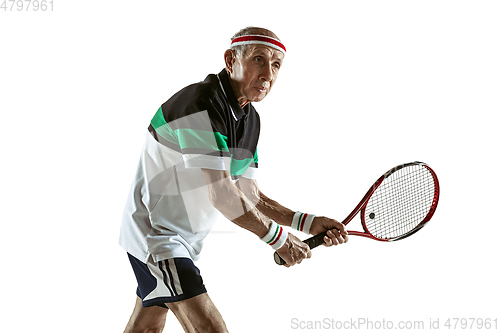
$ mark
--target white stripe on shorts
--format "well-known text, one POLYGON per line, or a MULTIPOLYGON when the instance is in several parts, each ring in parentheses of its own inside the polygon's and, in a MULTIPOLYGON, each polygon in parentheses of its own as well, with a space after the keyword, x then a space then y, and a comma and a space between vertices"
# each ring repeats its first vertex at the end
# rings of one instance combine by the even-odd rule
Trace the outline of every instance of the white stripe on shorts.
POLYGON ((153 262, 151 256, 148 259, 147 265, 151 273, 157 280, 157 285, 155 289, 142 300, 144 301, 161 297, 171 297, 179 295, 183 293, 180 282, 174 259, 169 259, 155 263, 153 262))
POLYGON ((179 277, 175 263, 174 259, 168 259, 168 266, 170 270, 171 274, 174 278, 173 279, 174 283, 173 287, 174 287, 178 295, 180 294, 181 296, 183 293, 183 291, 181 286, 179 277))

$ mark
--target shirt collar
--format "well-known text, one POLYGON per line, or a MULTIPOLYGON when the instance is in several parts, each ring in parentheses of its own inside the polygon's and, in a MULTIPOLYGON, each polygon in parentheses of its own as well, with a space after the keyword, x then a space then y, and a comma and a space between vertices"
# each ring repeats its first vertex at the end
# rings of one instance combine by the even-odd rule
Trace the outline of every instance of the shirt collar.
MULTIPOLYGON (((229 80, 229 76, 224 68, 217 76, 222 89, 228 100, 230 105, 233 116, 236 121, 242 119, 246 114, 245 112, 238 102, 231 85, 229 80)), ((248 107, 250 104, 244 107, 248 107)))

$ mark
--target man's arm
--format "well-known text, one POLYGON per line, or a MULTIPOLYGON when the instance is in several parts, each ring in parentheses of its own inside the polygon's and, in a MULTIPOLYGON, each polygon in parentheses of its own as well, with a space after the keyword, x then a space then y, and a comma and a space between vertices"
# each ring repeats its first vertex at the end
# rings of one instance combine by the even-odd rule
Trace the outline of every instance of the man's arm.
POLYGON ((295 212, 281 205, 277 202, 269 198, 262 193, 258 187, 256 180, 241 177, 236 185, 257 209, 258 210, 271 219, 284 226, 290 226, 293 216, 295 212))
MULTIPOLYGON (((241 191, 246 195, 259 211, 281 225, 290 226, 295 212, 283 206, 276 201, 271 199, 263 194, 259 189, 256 180, 247 179, 242 177, 236 184, 241 191)), ((347 242, 348 238, 344 225, 333 219, 321 216, 316 216, 311 227, 310 232, 313 236, 326 230, 330 230, 324 240, 326 246, 338 245, 347 242)))
MULTIPOLYGON (((264 237, 268 232, 271 225, 271 219, 275 216, 272 212, 270 217, 255 206, 256 197, 250 192, 248 197, 234 184, 229 174, 225 171, 206 169, 202 169, 207 185, 210 200, 213 206, 217 209, 227 218, 239 226, 254 233, 260 238, 264 237)), ((285 244, 277 251, 286 262, 288 267, 301 262, 302 260, 311 256, 311 252, 308 246, 292 234, 288 234, 285 244)))

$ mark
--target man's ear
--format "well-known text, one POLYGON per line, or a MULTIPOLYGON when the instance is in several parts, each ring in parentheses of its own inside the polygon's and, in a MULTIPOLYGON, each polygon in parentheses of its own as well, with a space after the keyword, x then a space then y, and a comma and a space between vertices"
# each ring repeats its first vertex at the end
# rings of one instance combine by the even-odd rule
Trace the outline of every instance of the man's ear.
POLYGON ((228 73, 232 73, 234 61, 236 57, 235 51, 230 49, 229 49, 225 51, 224 56, 226 71, 227 69, 228 73))

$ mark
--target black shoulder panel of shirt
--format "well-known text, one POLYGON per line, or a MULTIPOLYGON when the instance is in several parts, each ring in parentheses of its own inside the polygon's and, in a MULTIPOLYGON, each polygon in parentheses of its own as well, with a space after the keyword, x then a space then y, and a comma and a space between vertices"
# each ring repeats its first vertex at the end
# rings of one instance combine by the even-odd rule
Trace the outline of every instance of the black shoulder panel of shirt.
POLYGON ((250 124, 251 130, 255 133, 260 131, 260 119, 255 109, 251 103, 247 104, 244 110, 239 104, 230 84, 228 74, 224 68, 218 75, 211 74, 206 77, 204 81, 189 85, 175 94, 161 106, 164 119, 167 123, 192 114, 202 111, 207 111, 215 131, 217 131, 226 136, 231 136, 231 132, 235 130, 234 126, 239 127, 237 124, 243 119, 251 118, 250 124))

